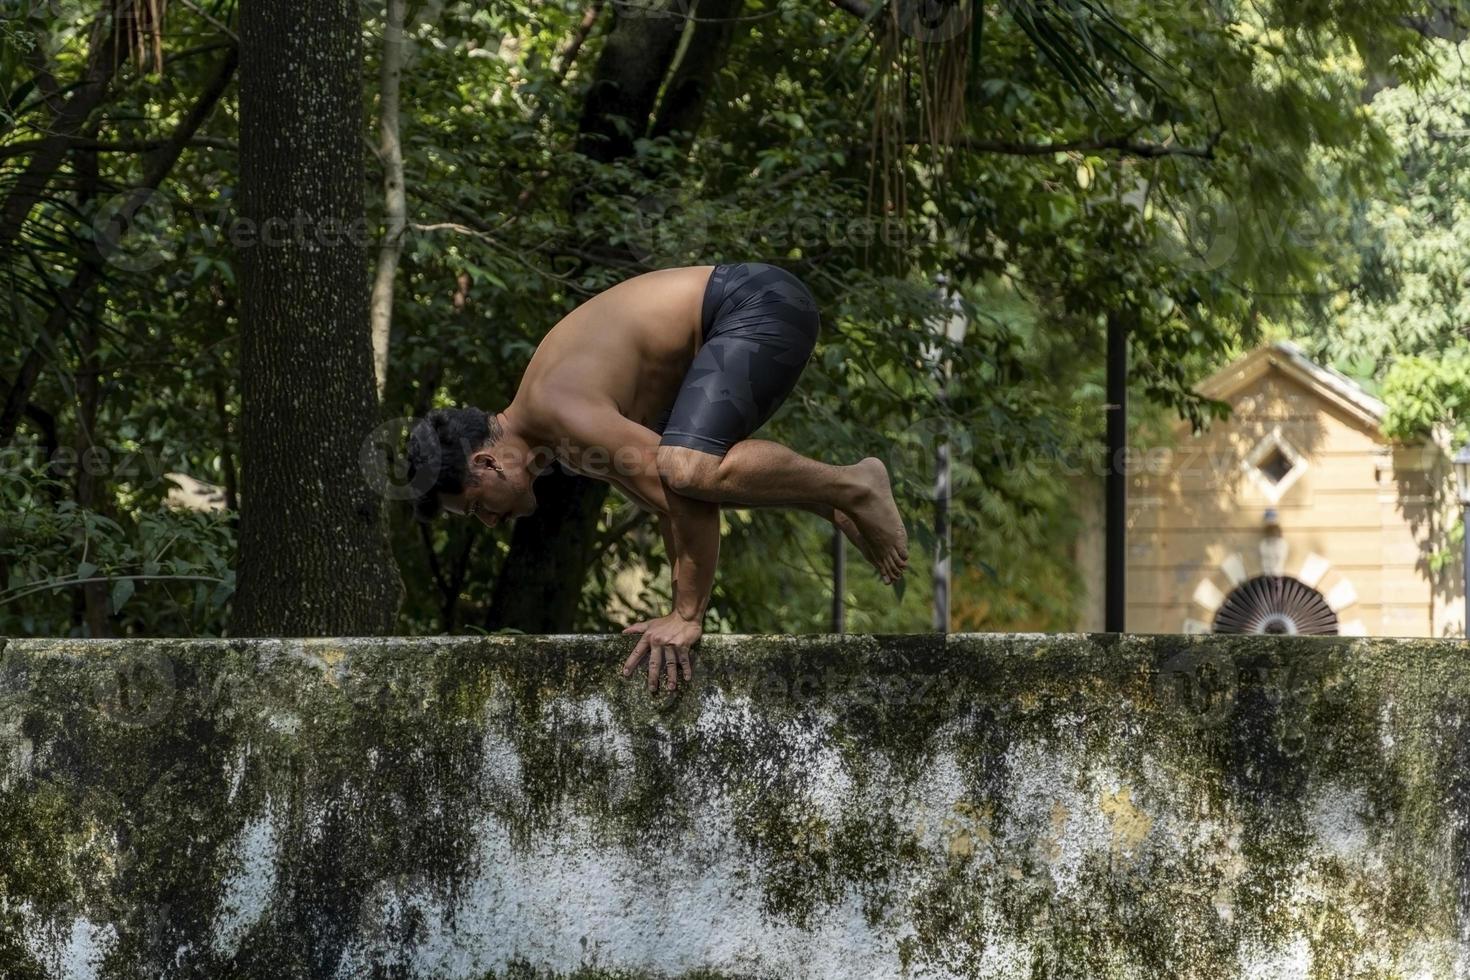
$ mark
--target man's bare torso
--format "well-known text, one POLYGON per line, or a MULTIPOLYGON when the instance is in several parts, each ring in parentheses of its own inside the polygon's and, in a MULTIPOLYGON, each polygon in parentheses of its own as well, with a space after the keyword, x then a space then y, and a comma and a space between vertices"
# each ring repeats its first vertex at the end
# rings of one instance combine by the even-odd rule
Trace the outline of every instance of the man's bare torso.
POLYGON ((696 266, 653 271, 619 283, 582 304, 557 323, 542 340, 524 373, 514 401, 532 425, 548 437, 556 437, 562 407, 566 401, 605 400, 623 416, 647 427, 671 404, 701 342, 702 300, 713 266, 696 266))

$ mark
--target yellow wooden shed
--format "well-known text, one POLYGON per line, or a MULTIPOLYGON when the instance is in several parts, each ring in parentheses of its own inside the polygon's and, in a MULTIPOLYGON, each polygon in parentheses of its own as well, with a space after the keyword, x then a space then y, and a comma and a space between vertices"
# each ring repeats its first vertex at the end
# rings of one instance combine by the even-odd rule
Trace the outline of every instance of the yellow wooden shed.
MULTIPOLYGON (((1277 342, 1258 349, 1207 379, 1200 392, 1231 404, 1232 414, 1196 437, 1182 424, 1170 446, 1140 447, 1131 464, 1127 565, 1127 629, 1131 632, 1253 632, 1404 636, 1464 636, 1462 573, 1456 560, 1435 573, 1430 560, 1455 518, 1448 453, 1442 445, 1401 446, 1382 434, 1383 404, 1346 376, 1312 361, 1294 343, 1277 342)), ((1092 587, 1081 625, 1085 629, 1101 629, 1102 563, 1100 509, 1091 516, 1077 555, 1092 587)))

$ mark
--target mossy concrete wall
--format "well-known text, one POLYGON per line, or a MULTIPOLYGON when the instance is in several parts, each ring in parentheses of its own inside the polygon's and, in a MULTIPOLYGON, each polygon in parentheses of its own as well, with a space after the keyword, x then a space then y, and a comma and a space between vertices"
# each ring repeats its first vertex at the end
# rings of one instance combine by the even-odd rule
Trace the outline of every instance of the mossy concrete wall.
POLYGON ((279 641, 8 641, 0 652, 0 978, 485 978, 600 977, 1440 978, 1465 975, 1470 847, 1470 662, 1459 642, 1205 637, 961 636, 945 638, 708 638, 691 691, 663 701, 616 677, 628 641, 614 637, 279 641))

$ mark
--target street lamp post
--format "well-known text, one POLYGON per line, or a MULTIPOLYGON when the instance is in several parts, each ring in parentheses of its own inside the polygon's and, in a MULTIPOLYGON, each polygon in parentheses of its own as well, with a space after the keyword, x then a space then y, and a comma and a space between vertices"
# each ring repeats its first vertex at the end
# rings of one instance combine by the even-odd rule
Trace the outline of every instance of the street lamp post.
POLYGON ((1465 612, 1464 633, 1470 639, 1470 442, 1459 449, 1453 459, 1454 468, 1459 500, 1461 507, 1463 541, 1462 586, 1465 593, 1465 612))
POLYGON ((1130 328, 1136 321, 1136 310, 1113 310, 1107 314, 1106 363, 1106 430, 1107 463, 1104 498, 1104 630, 1109 633, 1123 633, 1126 627, 1126 534, 1127 495, 1128 477, 1126 458, 1128 443, 1128 348, 1130 328))
MULTIPOLYGON (((951 623, 952 571, 950 548, 951 540, 949 505, 952 489, 952 468, 951 449, 947 427, 936 448, 935 503, 935 549, 933 569, 933 626, 936 632, 949 633, 951 623)), ((949 316, 932 324, 935 333, 953 345, 961 344, 967 331, 968 321, 961 298, 950 286, 947 277, 942 274, 936 278, 942 297, 949 311, 949 316)), ((938 402, 947 408, 952 372, 952 361, 947 357, 939 361, 940 350, 936 344, 933 354, 939 386, 938 402)))
POLYGON ((831 633, 842 634, 846 632, 845 599, 846 561, 845 563, 846 539, 842 532, 834 526, 831 539, 832 581, 831 633))

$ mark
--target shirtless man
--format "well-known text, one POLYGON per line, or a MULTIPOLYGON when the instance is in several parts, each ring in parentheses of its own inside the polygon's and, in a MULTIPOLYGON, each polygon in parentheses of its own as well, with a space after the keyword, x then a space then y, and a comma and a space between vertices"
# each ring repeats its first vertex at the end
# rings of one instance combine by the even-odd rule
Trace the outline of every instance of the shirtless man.
POLYGON ((612 483, 657 515, 672 565, 673 611, 627 629, 642 635, 623 669, 629 677, 647 657, 649 690, 691 679, 690 649, 699 638, 714 579, 720 536, 720 507, 786 506, 816 512, 840 529, 888 583, 902 575, 907 563, 907 538, 883 462, 871 456, 847 467, 820 463, 773 442, 748 438, 777 410, 794 386, 816 343, 820 316, 809 290, 793 275, 769 264, 748 263, 668 269, 640 275, 608 289, 569 313, 547 334, 531 358, 512 403, 497 415, 471 408, 434 411, 412 430, 407 451, 417 514, 425 521, 441 510, 478 518, 488 526, 534 511, 533 479, 554 460, 568 470, 612 483))

